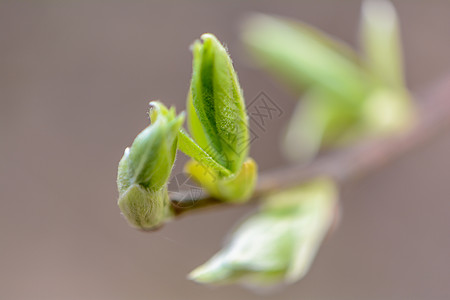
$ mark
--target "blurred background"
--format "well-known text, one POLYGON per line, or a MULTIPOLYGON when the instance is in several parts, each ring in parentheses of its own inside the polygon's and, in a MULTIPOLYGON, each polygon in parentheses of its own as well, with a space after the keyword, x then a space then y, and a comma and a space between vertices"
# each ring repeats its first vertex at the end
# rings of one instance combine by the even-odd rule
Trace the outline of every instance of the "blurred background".
MULTIPOLYGON (((248 104, 262 92, 282 109, 282 114, 267 121, 264 130, 252 125, 258 136, 252 144, 251 155, 258 163, 262 171, 286 164, 278 149, 279 137, 295 103, 295 97, 263 72, 254 68, 239 39, 239 25, 246 15, 255 11, 294 17, 318 27, 351 44, 356 44, 360 2, 351 0, 253 1, 8 1, 2 0, 0 7, 0 299, 109 299, 258 299, 262 297, 236 286, 216 288, 201 286, 186 280, 186 274, 217 251, 224 237, 234 223, 251 210, 252 206, 229 208, 196 213, 181 218, 154 233, 143 233, 128 227, 117 206, 116 176, 117 164, 125 148, 148 123, 148 101, 158 99, 183 111, 191 73, 191 56, 189 45, 204 32, 213 32, 228 46, 248 104)), ((378 172, 346 185, 342 191, 343 217, 340 228, 324 244, 310 272, 305 279, 264 299, 446 299, 450 297, 450 225, 450 159, 450 130, 378 172)), ((450 69, 450 1, 419 1, 394 1, 402 24, 408 86, 414 91, 422 91, 446 75, 450 69)), ((184 157, 177 159, 174 175, 181 173, 184 157)))

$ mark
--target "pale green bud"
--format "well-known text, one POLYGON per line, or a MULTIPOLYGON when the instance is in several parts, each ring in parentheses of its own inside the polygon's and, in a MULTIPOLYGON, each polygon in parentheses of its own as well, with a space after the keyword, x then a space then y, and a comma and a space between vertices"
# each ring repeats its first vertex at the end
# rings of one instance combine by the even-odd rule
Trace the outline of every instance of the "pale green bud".
POLYGON ((399 89, 384 89, 380 88, 372 93, 366 100, 364 104, 362 113, 363 121, 361 128, 364 128, 375 135, 382 135, 391 134, 405 130, 413 124, 415 112, 410 100, 410 95, 408 91, 399 89))
POLYGON ((133 184, 120 196, 118 204, 123 214, 131 225, 139 229, 149 230, 157 228, 164 223, 167 219, 171 217, 170 203, 166 186, 159 190, 151 190, 140 185, 133 184))
POLYGON ((117 181, 119 193, 119 206, 127 220, 134 226, 144 229, 152 229, 161 225, 164 220, 168 216, 169 200, 167 192, 167 182, 171 172, 175 158, 179 131, 184 119, 183 115, 176 117, 174 108, 169 110, 162 104, 158 102, 150 102, 152 123, 136 137, 131 147, 127 148, 119 164, 117 181))
POLYGON ((269 196, 258 212, 253 215, 243 222, 233 234, 226 247, 218 253, 206 263, 193 271, 189 276, 193 280, 202 283, 218 284, 239 283, 249 286, 264 287, 271 286, 282 283, 292 283, 303 277, 308 270, 324 237, 328 231, 334 219, 337 200, 337 189, 334 183, 327 179, 318 179, 299 187, 269 196))

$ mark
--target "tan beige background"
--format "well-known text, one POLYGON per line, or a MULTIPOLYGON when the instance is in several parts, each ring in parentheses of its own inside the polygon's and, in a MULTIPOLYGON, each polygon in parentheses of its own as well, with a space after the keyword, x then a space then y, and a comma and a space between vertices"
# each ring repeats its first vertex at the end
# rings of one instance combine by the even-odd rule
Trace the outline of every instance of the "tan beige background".
MULTIPOLYGON (((145 234, 131 229, 123 220, 116 205, 116 167, 124 149, 147 123, 146 113, 148 100, 159 99, 182 110, 189 83, 191 58, 188 45, 203 32, 213 32, 228 45, 248 101, 264 90, 284 111, 283 116, 269 121, 266 132, 252 144, 252 155, 264 170, 284 163, 276 145, 283 125, 289 117, 295 99, 265 74, 253 68, 238 38, 240 21, 251 11, 274 13, 303 19, 355 45, 360 1, 309 0, 299 1, 140 1, 53 1, 0 1, 0 300, 143 299, 257 299, 261 297, 238 287, 212 288, 197 285, 184 279, 186 274, 216 251, 229 227, 252 208, 231 208, 188 216, 170 224, 157 233, 145 234)), ((348 185, 343 190, 344 218, 340 228, 324 245, 309 275, 301 282, 263 299, 356 299, 450 299, 450 132, 375 174, 348 185)), ((415 90, 420 90, 450 71, 450 3, 446 1, 405 1, 396 1, 403 27, 408 83, 415 90)), ((183 159, 177 160, 176 173, 181 170, 183 159)))

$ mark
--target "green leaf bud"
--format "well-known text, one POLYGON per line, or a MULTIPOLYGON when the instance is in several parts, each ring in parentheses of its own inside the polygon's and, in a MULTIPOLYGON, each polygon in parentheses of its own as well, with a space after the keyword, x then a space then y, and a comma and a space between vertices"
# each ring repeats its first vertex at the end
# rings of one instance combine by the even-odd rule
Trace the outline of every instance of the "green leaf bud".
POLYGON ((318 179, 296 188, 278 193, 268 197, 260 208, 258 212, 246 219, 235 231, 226 246, 207 262, 190 273, 189 278, 201 283, 216 284, 224 284, 237 283, 252 287, 268 287, 283 283, 292 283, 300 279, 307 273, 321 243, 334 220, 337 201, 337 189, 333 181, 326 179, 318 179))
POLYGON ((123 214, 132 226, 145 230, 151 230, 160 227, 167 219, 171 217, 170 203, 166 187, 159 190, 151 190, 140 185, 132 184, 119 198, 118 204, 123 214))
POLYGON ((144 229, 152 229, 158 227, 168 215, 169 201, 167 190, 167 182, 171 172, 175 158, 179 131, 184 120, 184 115, 176 116, 174 108, 168 109, 159 102, 150 102, 151 109, 150 114, 152 123, 136 137, 131 147, 127 148, 119 164, 117 181, 119 193, 119 207, 131 225, 144 229))

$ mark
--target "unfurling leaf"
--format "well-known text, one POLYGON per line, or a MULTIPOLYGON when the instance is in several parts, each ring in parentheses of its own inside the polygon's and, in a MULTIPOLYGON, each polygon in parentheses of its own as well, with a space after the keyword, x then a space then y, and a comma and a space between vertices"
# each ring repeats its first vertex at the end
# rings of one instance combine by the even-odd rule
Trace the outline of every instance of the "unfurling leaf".
POLYGON ((203 34, 200 41, 196 41, 192 46, 193 56, 193 69, 190 93, 188 100, 188 123, 194 140, 208 153, 223 166, 235 174, 240 168, 248 153, 248 125, 246 111, 241 89, 239 85, 237 76, 227 52, 214 35, 210 34, 203 34))
POLYGON ((255 162, 248 158, 249 138, 248 123, 244 100, 237 76, 228 53, 213 34, 203 34, 200 39, 192 44, 193 60, 193 68, 191 84, 187 102, 188 124, 192 139, 184 130, 180 134, 178 148, 194 160, 188 163, 185 169, 212 195, 224 201, 241 202, 249 198, 253 190, 257 175, 255 162), (202 172, 208 174, 208 176, 199 175, 202 172), (201 171, 193 165, 201 166, 201 171), (207 177, 212 175, 212 179, 207 177))
POLYGON ((325 235, 328 231, 334 219, 337 202, 337 189, 333 181, 326 179, 317 179, 301 186, 267 197, 259 210, 240 224, 225 247, 206 263, 190 273, 189 278, 201 283, 220 284, 238 283, 254 287, 264 287, 276 285, 282 283, 292 283, 302 278, 307 272, 325 235))

